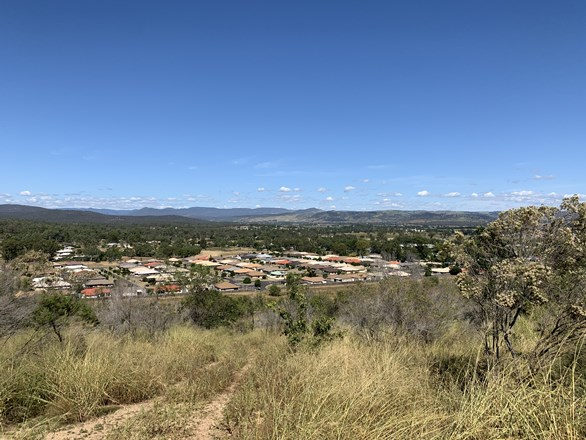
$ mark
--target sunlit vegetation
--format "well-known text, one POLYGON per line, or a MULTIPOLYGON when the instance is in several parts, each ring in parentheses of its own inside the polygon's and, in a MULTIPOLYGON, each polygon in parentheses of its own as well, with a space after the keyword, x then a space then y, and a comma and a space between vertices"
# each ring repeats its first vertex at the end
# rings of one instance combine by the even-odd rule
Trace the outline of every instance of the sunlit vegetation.
MULTIPOLYGON (((269 292, 239 298, 208 289, 210 272, 199 271, 182 301, 165 301, 158 298, 115 298, 88 302, 65 296, 19 296, 19 275, 44 261, 16 257, 0 267, 0 425, 5 435, 17 438, 38 438, 67 424, 82 422, 140 401, 149 404, 114 427, 101 427, 102 437, 116 439, 193 437, 205 406, 230 389, 217 431, 219 437, 238 439, 585 439, 586 435, 586 206, 571 198, 558 208, 524 208, 503 213, 497 221, 471 234, 458 234, 440 242, 438 232, 338 231, 329 239, 366 241, 371 251, 376 242, 406 240, 401 248, 417 252, 417 242, 458 264, 455 276, 384 279, 380 282, 347 286, 342 290, 319 294, 300 284, 298 275, 289 275, 286 284, 269 292)), ((271 231, 271 243, 279 241, 279 228, 228 229, 223 238, 240 233, 258 240, 271 231)), ((197 243, 218 241, 219 230, 206 230, 197 243)), ((308 229, 308 237, 327 235, 326 229, 308 229)), ((295 237, 295 228, 282 234, 295 237)), ((95 238, 108 231, 97 228, 95 238)))

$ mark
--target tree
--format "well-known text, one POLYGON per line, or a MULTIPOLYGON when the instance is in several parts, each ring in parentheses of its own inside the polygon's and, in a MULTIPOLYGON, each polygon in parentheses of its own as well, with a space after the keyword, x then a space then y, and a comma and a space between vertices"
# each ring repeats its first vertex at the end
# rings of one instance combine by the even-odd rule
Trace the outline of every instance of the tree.
POLYGON ((252 317, 254 310, 254 305, 250 299, 245 297, 227 297, 211 287, 217 278, 215 274, 209 268, 197 265, 195 265, 191 268, 189 277, 184 282, 188 290, 188 294, 183 302, 183 306, 187 311, 194 324, 207 328, 212 328, 220 326, 228 326, 233 324, 240 319, 248 316, 252 317))
POLYGON ((98 322, 97 317, 91 308, 76 297, 68 295, 58 294, 44 294, 41 298, 32 316, 33 323, 38 327, 49 327, 55 334, 61 343, 63 340, 62 331, 63 327, 67 325, 71 319, 78 318, 87 323, 96 325, 98 322))
POLYGON ((245 317, 252 317, 254 310, 254 305, 251 299, 247 297, 229 297, 224 295, 216 290, 203 290, 191 292, 182 303, 186 308, 193 323, 204 328, 213 328, 221 326, 229 326, 235 323, 239 320, 245 317))
POLYGON ((271 296, 280 296, 281 294, 281 288, 276 284, 271 284, 268 289, 270 297, 271 296))
POLYGON ((486 353, 498 359, 502 356, 504 346, 513 357, 523 353, 514 345, 513 333, 520 317, 525 315, 533 319, 537 342, 527 354, 535 357, 538 361, 565 348, 572 349, 572 344, 586 333, 586 203, 580 203, 576 196, 564 200, 560 208, 546 207, 528 207, 510 210, 501 214, 498 219, 472 236, 457 235, 453 249, 457 263, 464 269, 457 277, 458 285, 463 295, 477 304, 475 319, 484 332, 484 347, 486 353))
POLYGON ((180 285, 189 292, 197 292, 210 289, 219 277, 208 267, 196 264, 192 264, 188 275, 176 274, 180 285))
POLYGON ((288 300, 282 302, 278 308, 279 316, 283 319, 284 325, 283 333, 287 338, 290 347, 294 350, 300 344, 305 341, 314 347, 337 336, 332 332, 335 318, 327 316, 311 316, 314 310, 307 298, 307 288, 300 284, 301 276, 293 273, 288 273, 286 280, 288 295, 288 300))

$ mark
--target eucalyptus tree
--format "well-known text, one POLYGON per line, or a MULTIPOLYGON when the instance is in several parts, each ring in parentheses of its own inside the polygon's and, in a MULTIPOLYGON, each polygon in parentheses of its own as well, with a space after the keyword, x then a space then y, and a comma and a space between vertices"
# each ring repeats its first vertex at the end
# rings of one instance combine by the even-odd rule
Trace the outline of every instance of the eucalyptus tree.
POLYGON ((463 295, 477 304, 475 319, 484 333, 484 346, 486 353, 498 359, 505 351, 514 356, 521 354, 534 355, 538 360, 567 349, 573 349, 573 343, 584 337, 586 330, 586 203, 581 203, 576 196, 564 200, 559 208, 542 206, 538 207, 533 206, 514 209, 502 213, 497 220, 470 236, 457 235, 453 244, 454 257, 463 269, 456 280, 463 295), (529 316, 535 344, 523 352, 516 344, 515 331, 522 316, 529 316))

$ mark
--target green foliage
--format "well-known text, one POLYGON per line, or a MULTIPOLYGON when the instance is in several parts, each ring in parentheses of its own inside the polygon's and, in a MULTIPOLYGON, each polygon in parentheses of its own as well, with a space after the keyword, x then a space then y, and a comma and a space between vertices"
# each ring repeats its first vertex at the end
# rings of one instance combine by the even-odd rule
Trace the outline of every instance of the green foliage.
POLYGON ((451 267, 449 273, 454 276, 459 274, 463 271, 462 270, 459 265, 455 265, 451 267))
POLYGON ((444 238, 451 234, 451 229, 435 228, 429 232, 416 232, 396 227, 372 225, 302 226, 286 226, 256 225, 243 228, 238 225, 163 223, 149 224, 73 224, 63 224, 32 221, 10 220, 0 220, 0 249, 5 259, 10 260, 30 250, 38 250, 51 254, 64 244, 76 244, 80 253, 95 261, 113 260, 119 256, 167 258, 171 256, 184 257, 198 254, 202 248, 234 246, 249 247, 277 252, 289 249, 312 252, 322 255, 333 252, 345 255, 362 255, 370 251, 383 254, 387 258, 402 260, 435 257, 444 238), (129 244, 128 248, 106 247, 109 242, 129 244))
POLYGON ((192 321, 197 325, 208 329, 223 326, 230 326, 245 318, 251 318, 254 312, 254 303, 250 298, 239 296, 226 296, 216 290, 201 290, 191 292, 183 302, 184 306, 187 310, 192 321))
POLYGON ((63 341, 62 330, 69 322, 72 318, 79 318, 82 322, 94 325, 99 323, 93 309, 76 297, 62 294, 43 294, 38 304, 32 315, 32 321, 36 327, 50 328, 55 334, 61 343, 63 341))
POLYGON ((424 274, 424 276, 428 277, 432 276, 432 269, 430 265, 428 263, 425 267, 424 274))
POLYGON ((279 315, 283 320, 284 325, 283 332, 287 339, 289 345, 294 351, 300 343, 305 342, 314 347, 319 345, 323 342, 333 339, 336 335, 333 331, 333 327, 335 320, 332 316, 325 316, 316 312, 310 319, 310 311, 315 311, 307 297, 307 291, 305 287, 300 285, 301 276, 289 272, 287 279, 288 301, 281 303, 278 309, 279 315))
POLYGON ((197 292, 210 289, 217 280, 217 275, 211 268, 195 264, 192 264, 190 268, 189 274, 185 275, 179 274, 177 276, 178 280, 182 287, 187 289, 190 292, 197 292))
POLYGON ((275 284, 271 284, 268 289, 270 297, 271 296, 280 296, 281 294, 281 289, 279 285, 275 284))
POLYGON ((3 239, 0 245, 0 251, 4 260, 9 261, 14 259, 24 254, 28 251, 37 251, 51 255, 55 253, 59 248, 59 243, 52 238, 48 238, 43 234, 28 233, 30 234, 26 234, 12 235, 3 239))

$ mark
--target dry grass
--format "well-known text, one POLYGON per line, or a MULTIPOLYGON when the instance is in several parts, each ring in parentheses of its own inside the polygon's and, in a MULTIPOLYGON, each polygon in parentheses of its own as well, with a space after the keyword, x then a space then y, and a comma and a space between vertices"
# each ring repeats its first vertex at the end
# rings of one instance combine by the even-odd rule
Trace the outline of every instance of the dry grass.
POLYGON ((99 331, 84 335, 70 333, 67 344, 45 343, 41 350, 17 351, 20 341, 16 340, 5 345, 0 355, 0 413, 4 422, 28 421, 15 438, 41 438, 57 422, 87 420, 117 406, 156 397, 154 404, 124 421, 115 429, 104 433, 104 438, 129 439, 180 438, 190 435, 204 405, 229 387, 244 365, 255 359, 225 412, 225 427, 234 439, 533 439, 575 440, 586 437, 586 390, 583 365, 576 361, 558 359, 542 374, 530 377, 525 360, 516 360, 488 372, 477 360, 477 341, 455 326, 440 340, 429 345, 390 332, 369 341, 353 336, 351 332, 319 349, 301 349, 294 353, 289 350, 283 337, 257 331, 244 335, 221 330, 205 331, 187 327, 175 328, 155 339, 119 338, 99 331))
MULTIPOLYGON (((419 344, 389 335, 385 339, 365 343, 351 337, 337 341, 319 352, 303 352, 288 356, 278 344, 266 351, 251 375, 230 405, 227 420, 234 438, 241 439, 498 439, 577 439, 586 437, 586 399, 570 369, 565 380, 554 380, 547 374, 531 380, 520 380, 518 364, 514 363, 498 371, 488 373, 483 379, 474 375, 474 356, 469 356, 470 363, 462 362, 446 377, 438 377, 437 358, 445 355, 445 340, 433 346, 419 344)), ((465 340, 459 348, 464 349, 465 340)))
POLYGON ((100 331, 84 334, 73 331, 67 335, 65 344, 60 344, 55 340, 45 341, 25 352, 20 351, 25 335, 5 345, 0 356, 0 426, 5 428, 10 424, 26 421, 29 425, 48 421, 81 422, 113 409, 117 406, 141 401, 157 396, 166 396, 181 401, 194 401, 205 398, 226 387, 231 374, 243 364, 250 347, 258 345, 253 336, 232 335, 227 331, 206 331, 188 327, 178 327, 154 339, 122 338, 100 331))

